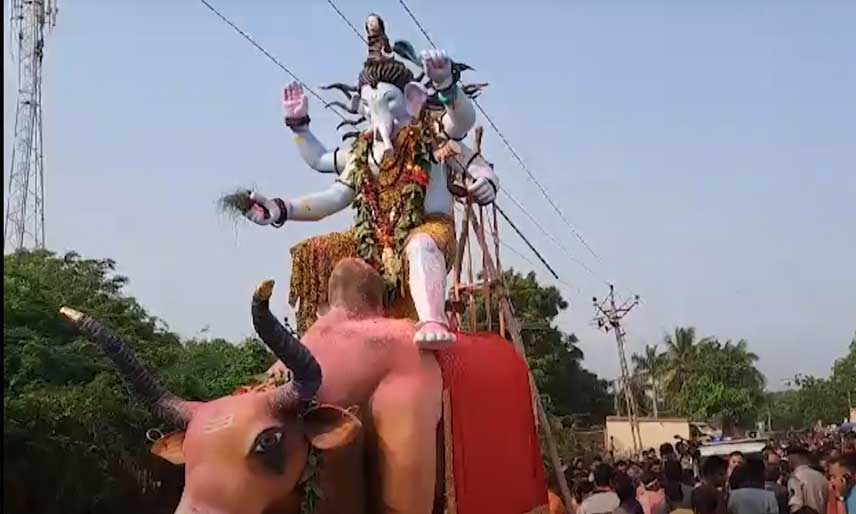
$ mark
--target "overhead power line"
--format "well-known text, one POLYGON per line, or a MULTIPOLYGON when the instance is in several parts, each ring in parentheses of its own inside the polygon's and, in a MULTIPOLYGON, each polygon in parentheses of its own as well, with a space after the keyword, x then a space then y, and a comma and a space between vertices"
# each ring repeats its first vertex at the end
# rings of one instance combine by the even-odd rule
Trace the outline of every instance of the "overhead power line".
POLYGON ((537 178, 525 163, 493 120, 481 105, 476 98, 472 98, 473 103, 485 118, 523 170, 524 170, 530 179, 536 186, 542 195, 557 213, 566 225, 579 241, 595 258, 600 259, 599 256, 574 227, 537 178))
MULTIPOLYGON (((564 213, 550 196, 540 182, 525 163, 506 137, 486 111, 476 99, 472 99, 473 103, 485 118, 518 163, 537 187, 542 195, 561 218, 565 224, 580 242, 595 258, 600 259, 599 255, 592 248, 570 222, 564 213)), ((414 14, 403 0, 398 1, 432 47, 436 49, 437 47, 423 26, 418 20, 414 14)))
POLYGON ((335 4, 332 0, 327 0, 327 2, 330 6, 339 16, 351 29, 357 37, 367 44, 367 42, 365 38, 353 24, 349 20, 335 4))
POLYGON ((419 29, 425 38, 431 45, 435 49, 437 49, 437 45, 433 41, 424 28, 407 5, 403 0, 398 1, 414 23, 419 29))
MULTIPOLYGON (((325 99, 274 56, 257 42, 249 35, 219 11, 206 0, 199 0, 204 6, 243 37, 271 61, 295 80, 306 90, 317 99, 326 107, 329 105, 325 99)), ((331 110, 343 120, 347 120, 339 111, 331 110)))

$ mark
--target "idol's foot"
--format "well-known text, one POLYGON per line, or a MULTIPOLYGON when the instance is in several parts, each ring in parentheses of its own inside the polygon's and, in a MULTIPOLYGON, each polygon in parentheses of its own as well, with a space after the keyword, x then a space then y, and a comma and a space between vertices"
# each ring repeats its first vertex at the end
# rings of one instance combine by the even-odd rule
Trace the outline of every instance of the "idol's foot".
POLYGON ((417 325, 417 331, 414 337, 414 343, 422 350, 439 350, 446 349, 452 346, 456 340, 455 335, 448 330, 448 327, 441 323, 429 321, 417 325))

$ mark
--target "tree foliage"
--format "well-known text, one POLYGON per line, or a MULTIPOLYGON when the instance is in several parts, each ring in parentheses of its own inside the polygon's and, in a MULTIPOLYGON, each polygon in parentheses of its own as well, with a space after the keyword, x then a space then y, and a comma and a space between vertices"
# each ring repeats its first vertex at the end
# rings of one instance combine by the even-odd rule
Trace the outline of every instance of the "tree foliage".
POLYGON ((715 419, 723 422, 723 428, 727 430, 737 423, 747 424, 753 420, 762 401, 765 384, 765 378, 756 367, 758 356, 748 350, 748 344, 745 340, 721 342, 713 337, 698 339, 693 327, 677 327, 673 334, 667 334, 664 338, 665 351, 659 354, 653 347, 646 347, 645 354, 632 356, 636 373, 649 378, 655 383, 663 383, 663 395, 670 412, 695 419, 715 419))
POLYGON ((835 361, 829 377, 825 378, 803 375, 797 375, 791 383, 796 386, 795 390, 779 392, 768 395, 767 400, 774 428, 787 429, 805 429, 819 422, 823 424, 840 423, 849 417, 849 401, 856 401, 856 333, 849 345, 848 354, 835 361))
POLYGON ((163 500, 180 490, 180 472, 146 455, 146 429, 159 426, 147 410, 134 400, 109 363, 94 344, 80 337, 58 317, 58 309, 65 304, 104 320, 117 334, 123 336, 139 356, 170 389, 187 398, 208 399, 230 393, 267 367, 273 359, 262 344, 251 340, 235 346, 223 340, 183 342, 158 319, 152 316, 133 298, 122 293, 128 279, 116 274, 113 260, 82 259, 73 252, 60 257, 44 250, 4 256, 4 482, 4 513, 90 513, 116 511, 154 512, 158 505, 177 503, 163 500))

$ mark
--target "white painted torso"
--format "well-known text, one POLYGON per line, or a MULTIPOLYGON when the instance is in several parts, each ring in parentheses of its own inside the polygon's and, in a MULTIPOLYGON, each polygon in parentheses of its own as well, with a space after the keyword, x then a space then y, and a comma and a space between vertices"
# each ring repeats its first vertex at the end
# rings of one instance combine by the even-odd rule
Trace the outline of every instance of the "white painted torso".
MULTIPOLYGON (((448 189, 446 166, 439 164, 434 164, 431 168, 424 204, 426 215, 441 215, 452 216, 453 212, 453 197, 448 189)), ((372 158, 368 159, 369 170, 376 178, 380 170, 377 163, 381 161, 382 156, 378 146, 371 146, 372 158)))

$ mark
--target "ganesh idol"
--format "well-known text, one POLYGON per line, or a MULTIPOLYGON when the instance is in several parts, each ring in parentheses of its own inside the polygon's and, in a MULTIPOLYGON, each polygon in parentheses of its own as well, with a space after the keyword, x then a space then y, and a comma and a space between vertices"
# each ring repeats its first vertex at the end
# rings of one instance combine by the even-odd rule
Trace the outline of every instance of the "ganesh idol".
POLYGON ((381 17, 370 15, 366 23, 368 52, 355 86, 340 84, 332 86, 347 95, 349 103, 336 103, 359 118, 347 122, 364 129, 350 133, 350 145, 328 150, 311 131, 307 97, 299 83, 288 84, 284 93, 286 124, 292 131, 302 159, 314 170, 338 175, 327 189, 300 197, 268 197, 258 192, 250 192, 244 215, 254 223, 279 229, 293 222, 317 221, 352 206, 355 211, 354 223, 348 231, 306 239, 292 249, 291 305, 297 305, 298 330, 304 331, 327 307, 327 283, 335 265, 343 258, 359 257, 382 275, 386 288, 386 316, 417 321, 414 343, 423 350, 435 350, 453 346, 455 338, 449 327, 445 304, 447 276, 455 260, 454 191, 483 206, 494 201, 499 185, 490 163, 463 142, 476 120, 471 97, 481 86, 459 86, 460 72, 468 67, 452 61, 443 50, 428 50, 417 56, 409 44, 400 40, 391 46, 381 17))

